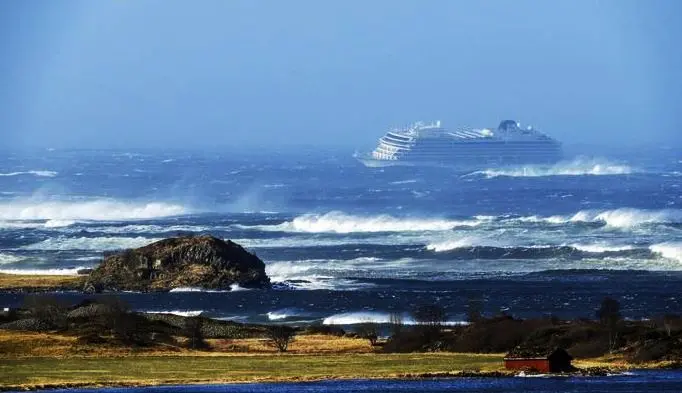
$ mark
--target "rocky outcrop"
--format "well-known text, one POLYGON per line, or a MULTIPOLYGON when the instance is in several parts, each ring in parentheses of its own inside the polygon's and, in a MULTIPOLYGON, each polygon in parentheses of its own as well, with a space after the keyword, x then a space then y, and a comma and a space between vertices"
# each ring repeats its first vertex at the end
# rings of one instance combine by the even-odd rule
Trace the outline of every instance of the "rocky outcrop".
POLYGON ((86 292, 117 291, 125 290, 138 291, 165 291, 181 287, 191 287, 229 290, 231 285, 235 284, 247 288, 261 288, 270 286, 263 261, 232 241, 226 241, 210 236, 190 236, 165 239, 140 248, 130 250, 105 258, 101 265, 91 272, 83 287, 86 292))
POLYGON ((28 318, 24 319, 21 319, 6 323, 0 325, 0 330, 8 330, 31 331, 37 331, 37 332, 50 330, 53 326, 46 322, 39 319, 33 318, 28 318))

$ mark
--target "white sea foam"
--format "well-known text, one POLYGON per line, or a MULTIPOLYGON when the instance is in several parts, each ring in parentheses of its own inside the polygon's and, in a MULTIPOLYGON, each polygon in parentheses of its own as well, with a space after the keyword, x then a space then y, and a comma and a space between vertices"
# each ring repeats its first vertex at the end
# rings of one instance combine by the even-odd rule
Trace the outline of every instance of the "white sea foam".
POLYGON ((0 177, 10 177, 24 175, 31 175, 39 177, 54 177, 58 175, 58 172, 45 170, 31 170, 29 171, 23 171, 4 173, 0 173, 0 177))
POLYGON ((19 256, 11 254, 1 253, 0 254, 0 265, 11 264, 19 262, 25 259, 24 257, 19 256))
POLYGON ((558 176, 576 176, 591 175, 595 176, 604 175, 621 175, 634 173, 634 171, 630 166, 616 163, 601 159, 593 159, 579 158, 574 160, 562 162, 550 166, 544 165, 532 165, 499 169, 489 169, 472 173, 466 176, 475 175, 483 175, 488 178, 492 178, 501 176, 512 177, 535 177, 558 176))
POLYGON ((270 277, 273 282, 282 282, 288 280, 297 278, 304 274, 313 268, 314 266, 310 264, 306 264, 303 262, 296 262, 286 261, 284 262, 277 262, 266 264, 265 269, 267 276, 270 277))
POLYGON ((294 308, 285 308, 269 312, 266 314, 269 320, 274 321, 284 320, 285 319, 296 316, 305 315, 301 310, 294 308))
POLYGON ((180 205, 164 203, 146 203, 124 202, 114 200, 72 201, 45 201, 16 200, 0 203, 0 220, 80 220, 109 221, 157 218, 185 214, 190 211, 186 208, 180 205))
POLYGON ((194 292, 211 293, 215 293, 230 292, 226 290, 213 290, 197 287, 177 287, 172 289, 168 291, 171 292, 178 292, 176 293, 194 292))
POLYGON ((682 262, 682 242, 666 242, 664 243, 655 244, 650 246, 650 250, 655 253, 658 254, 667 259, 676 260, 674 261, 682 262))
POLYGON ((46 221, 44 225, 47 228, 58 228, 67 227, 76 224, 76 220, 66 220, 52 219, 47 221, 46 221))
MULTIPOLYGON (((456 249, 467 248, 475 246, 483 246, 484 244, 482 244, 483 240, 479 237, 471 236, 465 236, 460 238, 450 239, 438 242, 431 243, 426 246, 427 249, 436 252, 442 252, 454 250, 456 249)), ((492 244, 485 244, 488 245, 492 244)))
POLYGON ((25 275, 74 275, 78 274, 78 270, 89 269, 89 267, 80 266, 75 268, 58 268, 36 269, 0 269, 0 273, 6 274, 25 275))
POLYGON ((570 222, 601 222, 610 227, 619 228, 627 228, 645 224, 666 223, 677 223, 682 222, 682 210, 674 209, 652 210, 646 210, 630 208, 623 208, 619 209, 602 211, 582 211, 570 218, 570 222))
POLYGON ((241 287, 238 283, 234 283, 230 285, 230 290, 231 292, 242 291, 248 291, 252 289, 250 288, 241 287))
POLYGON ((593 253, 618 252, 621 251, 633 250, 635 246, 629 245, 613 245, 601 243, 595 243, 591 244, 572 244, 569 246, 584 252, 593 253))
POLYGON ((200 315, 205 311, 201 310, 164 310, 162 311, 141 311, 142 313, 153 314, 169 314, 181 316, 186 317, 195 317, 200 315))
POLYGON ((151 233, 185 232, 207 232, 213 230, 223 230, 227 227, 218 227, 220 226, 211 227, 195 225, 171 225, 167 226, 161 225, 156 225, 130 224, 132 225, 118 226, 109 226, 93 227, 89 229, 93 231, 112 234, 151 233))
POLYGON ((307 214, 297 217, 291 221, 276 225, 259 226, 258 229, 292 232, 319 233, 343 233, 376 232, 433 231, 441 231, 450 230, 457 227, 470 227, 480 225, 481 220, 458 220, 415 218, 399 218, 387 215, 371 216, 359 216, 349 215, 339 212, 330 212, 322 215, 314 214, 307 214))
POLYGON ((415 183, 418 181, 415 179, 408 179, 410 180, 406 180, 396 181, 390 182, 390 184, 395 185, 410 184, 415 183))
POLYGON ((649 224, 682 223, 682 210, 678 209, 670 209, 652 210, 629 208, 620 208, 611 210, 584 210, 568 216, 552 216, 548 217, 532 216, 522 217, 511 219, 511 221, 544 223, 555 224, 578 223, 582 222, 587 223, 602 223, 609 227, 620 228, 627 228, 649 224))
MULTIPOLYGON (((270 278, 273 283, 284 283, 293 289, 310 290, 351 290, 372 287, 373 284, 359 282, 355 280, 339 278, 329 274, 321 274, 315 271, 321 267, 326 270, 331 270, 329 264, 342 263, 341 261, 317 260, 304 260, 295 262, 289 261, 277 262, 266 264, 266 273, 270 278)), ((357 268, 357 265, 352 265, 353 259, 349 263, 349 268, 357 268)))
POLYGON ((75 250, 102 251, 120 250, 141 247, 162 239, 147 238, 143 237, 93 237, 95 238, 81 237, 72 238, 60 236, 59 237, 49 238, 43 241, 22 247, 22 249, 29 250, 50 250, 54 251, 75 250))
MULTIPOLYGON (((361 311, 357 312, 350 312, 335 314, 328 317, 323 320, 323 325, 351 325, 365 323, 369 323, 386 324, 391 322, 391 314, 387 312, 371 311, 361 311)), ((402 323, 406 325, 414 325, 418 323, 408 314, 401 314, 402 323)), ((462 325, 467 325, 468 323, 464 321, 447 321, 442 324, 451 326, 462 325)))

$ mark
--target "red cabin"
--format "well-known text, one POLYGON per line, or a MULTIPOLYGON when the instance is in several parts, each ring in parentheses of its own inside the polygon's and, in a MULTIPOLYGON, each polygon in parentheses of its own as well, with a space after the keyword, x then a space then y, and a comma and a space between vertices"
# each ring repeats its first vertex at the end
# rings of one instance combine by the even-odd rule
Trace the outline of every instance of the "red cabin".
POLYGON ((516 370, 532 371, 544 373, 568 372, 576 369, 571 365, 572 356, 563 349, 559 348, 551 351, 529 351, 518 348, 510 352, 504 359, 505 369, 516 370))

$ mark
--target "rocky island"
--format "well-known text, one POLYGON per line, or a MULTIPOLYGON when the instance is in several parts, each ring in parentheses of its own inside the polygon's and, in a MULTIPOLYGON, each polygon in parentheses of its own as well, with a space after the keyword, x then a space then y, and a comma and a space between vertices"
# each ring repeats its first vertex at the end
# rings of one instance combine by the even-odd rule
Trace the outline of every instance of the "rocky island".
POLYGON ((139 248, 126 251, 106 257, 100 265, 89 274, 83 286, 83 291, 91 293, 105 291, 166 291, 180 287, 195 287, 205 289, 228 289, 235 285, 248 288, 264 288, 269 286, 270 282, 265 272, 265 263, 236 243, 206 235, 169 238, 139 248))

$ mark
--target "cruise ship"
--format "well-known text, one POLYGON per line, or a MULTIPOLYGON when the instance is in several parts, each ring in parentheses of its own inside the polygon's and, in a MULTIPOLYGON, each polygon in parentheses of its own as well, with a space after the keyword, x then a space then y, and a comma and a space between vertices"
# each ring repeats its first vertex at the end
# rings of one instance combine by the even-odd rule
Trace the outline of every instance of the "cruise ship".
POLYGON ((439 120, 431 123, 417 122, 406 128, 391 130, 379 139, 378 145, 371 153, 363 154, 356 153, 355 157, 368 167, 379 167, 397 165, 426 165, 449 166, 464 169, 483 169, 488 167, 513 166, 528 164, 552 164, 562 159, 562 148, 560 142, 531 127, 522 127, 520 123, 513 120, 503 120, 496 129, 465 129, 450 131, 445 129, 439 120))

